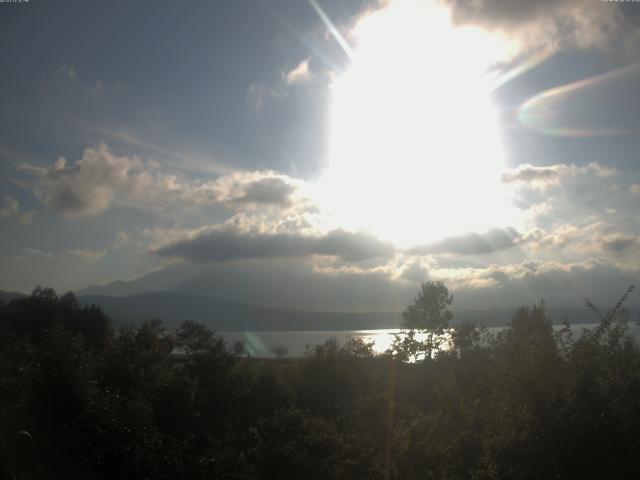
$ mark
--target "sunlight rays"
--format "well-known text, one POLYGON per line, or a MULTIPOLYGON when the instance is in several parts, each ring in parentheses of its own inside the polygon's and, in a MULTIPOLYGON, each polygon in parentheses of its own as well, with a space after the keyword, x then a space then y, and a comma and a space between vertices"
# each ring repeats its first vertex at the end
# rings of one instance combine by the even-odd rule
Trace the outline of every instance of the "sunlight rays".
POLYGON ((360 19, 352 33, 356 43, 349 68, 335 79, 331 87, 332 101, 330 116, 330 153, 329 166, 319 188, 318 201, 340 225, 371 231, 400 245, 406 246, 464 232, 510 224, 513 219, 507 189, 499 182, 504 163, 498 123, 490 97, 492 87, 487 73, 488 67, 503 55, 506 47, 495 38, 473 29, 452 28, 448 12, 426 1, 397 1, 360 19))
POLYGON ((339 31, 335 26, 329 17, 319 5, 315 0, 308 0, 309 4, 318 15, 330 33, 343 50, 348 57, 352 59, 354 54, 351 47, 339 31))

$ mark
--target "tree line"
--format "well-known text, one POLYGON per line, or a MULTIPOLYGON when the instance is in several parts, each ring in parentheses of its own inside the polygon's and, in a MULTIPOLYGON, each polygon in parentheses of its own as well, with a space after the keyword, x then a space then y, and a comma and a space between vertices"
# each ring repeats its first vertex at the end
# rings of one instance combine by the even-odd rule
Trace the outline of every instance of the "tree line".
POLYGON ((404 314, 405 331, 385 354, 375 355, 371 345, 355 338, 341 345, 335 339, 310 348, 302 358, 269 360, 247 358, 238 346, 229 346, 207 327, 188 320, 170 332, 156 319, 135 327, 114 328, 98 307, 80 305, 72 293, 58 296, 53 290, 38 288, 29 296, 0 306, 0 478, 297 479, 446 479, 636 478, 640 470, 640 350, 629 334, 624 306, 631 288, 612 309, 602 312, 588 302, 599 323, 574 338, 568 320, 561 330, 553 330, 543 302, 517 309, 508 328, 493 334, 471 323, 450 329, 452 297, 443 283, 426 282, 404 314))

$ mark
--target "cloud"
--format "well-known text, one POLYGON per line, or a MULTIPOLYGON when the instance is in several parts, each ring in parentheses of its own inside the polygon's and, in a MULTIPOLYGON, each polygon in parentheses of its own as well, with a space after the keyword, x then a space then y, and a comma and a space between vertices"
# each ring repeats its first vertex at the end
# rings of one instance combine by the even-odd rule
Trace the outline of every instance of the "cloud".
POLYGON ((101 79, 89 80, 79 74, 76 66, 68 64, 63 64, 57 70, 52 72, 53 74, 50 79, 45 81, 44 89, 45 93, 52 89, 59 90, 67 86, 71 86, 79 90, 88 95, 94 96, 103 94, 123 87, 120 82, 112 84, 105 84, 101 79))
POLYGON ((233 169, 208 156, 196 153, 188 153, 176 150, 140 137, 132 131, 122 130, 115 130, 104 128, 98 128, 87 125, 85 128, 93 134, 96 134, 103 138, 108 138, 113 140, 118 143, 144 151, 152 155, 162 159, 178 169, 196 172, 201 174, 203 173, 226 174, 231 173, 233 169))
POLYGON ((400 313, 417 295, 419 282, 428 279, 443 280, 454 294, 454 306, 456 310, 475 309, 512 308, 522 304, 531 304, 543 298, 553 307, 567 306, 581 307, 586 296, 605 308, 615 302, 630 284, 638 284, 640 270, 625 270, 605 259, 595 257, 576 262, 544 261, 527 260, 499 265, 471 266, 441 266, 433 260, 406 257, 403 261, 390 260, 389 264, 397 264, 397 272, 387 268, 362 269, 354 268, 317 268, 316 263, 305 258, 263 258, 232 262, 183 264, 177 262, 163 272, 157 272, 144 281, 136 284, 140 291, 171 289, 205 295, 212 295, 244 302, 290 308, 347 311, 393 311, 400 313))
MULTIPOLYGON (((62 157, 49 167, 39 167, 28 164, 19 165, 20 170, 30 174, 37 179, 33 188, 35 194, 50 208, 68 218, 78 218, 98 215, 114 205, 153 208, 177 202, 194 205, 220 205, 235 209, 253 210, 264 207, 284 209, 292 207, 305 200, 297 196, 301 182, 270 171, 248 172, 236 172, 207 181, 190 182, 178 179, 175 175, 165 174, 157 162, 140 160, 137 156, 115 155, 104 143, 94 148, 86 148, 81 159, 71 165, 62 157)), ((13 207, 13 203, 6 205, 8 215, 13 207)))
POLYGON ((266 102, 272 99, 281 99, 289 97, 289 92, 288 87, 297 84, 308 81, 312 78, 312 72, 310 68, 310 58, 306 58, 290 70, 282 72, 279 78, 263 83, 257 82, 250 85, 247 90, 245 96, 245 101, 255 114, 260 114, 264 107, 266 102))
POLYGON ((411 263, 404 269, 400 275, 400 278, 408 281, 414 283, 420 283, 426 281, 429 277, 428 270, 420 261, 416 260, 411 263))
POLYGON ((552 48, 557 49, 570 47, 587 48, 604 48, 623 44, 633 48, 633 40, 630 36, 637 38, 631 24, 625 16, 624 11, 614 2, 587 2, 583 0, 536 0, 524 1, 502 0, 445 0, 444 4, 451 9, 453 21, 458 24, 475 25, 491 30, 504 32, 516 40, 522 50, 544 48, 552 48))
POLYGON ((584 229, 590 225, 607 225, 607 229, 600 231, 598 236, 617 232, 615 228, 609 228, 613 223, 617 223, 617 229, 633 233, 631 229, 638 225, 638 216, 630 201, 631 181, 637 176, 632 172, 619 170, 595 163, 585 165, 559 164, 542 167, 523 165, 504 173, 503 180, 512 187, 513 201, 514 205, 523 211, 523 222, 520 231, 525 232, 530 229, 541 228, 549 232, 558 233, 567 225, 571 231, 576 229, 574 241, 584 237, 584 229))
MULTIPOLYGON (((92 263, 102 259, 107 254, 108 250, 106 249, 101 250, 75 249, 58 252, 33 248, 27 248, 23 250, 23 254, 27 257, 33 257, 43 259, 56 259, 66 261, 74 261, 76 260, 85 263, 92 263)), ((25 257, 15 257, 14 260, 25 260, 25 257)))
POLYGON ((593 299, 605 307, 616 301, 625 290, 640 279, 640 269, 624 269, 606 259, 595 257, 576 262, 525 260, 519 263, 472 268, 432 268, 429 273, 432 278, 445 281, 454 292, 458 308, 477 308, 481 306, 486 309, 532 303, 544 299, 552 306, 583 306, 586 297, 593 299))
POLYGON ((508 0, 478 0, 474 1, 464 0, 451 0, 446 2, 451 8, 455 20, 464 23, 476 23, 497 26, 513 27, 530 23, 545 18, 567 12, 577 5, 585 3, 575 0, 533 0, 526 2, 512 2, 508 0))
POLYGON ((462 236, 450 237, 438 242, 412 248, 407 253, 414 255, 420 255, 450 253, 464 255, 470 255, 485 254, 510 248, 514 246, 518 243, 520 236, 516 230, 511 228, 503 229, 495 228, 483 234, 471 233, 462 236))
POLYGON ((518 183, 542 191, 547 189, 552 186, 558 186, 564 178, 580 175, 592 174, 598 177, 604 178, 613 176, 617 174, 617 170, 595 163, 591 163, 583 166, 578 166, 574 164, 557 164, 546 166, 536 166, 529 164, 523 164, 504 173, 501 180, 505 183, 518 183))
POLYGON ((83 262, 94 262, 103 259, 107 252, 106 248, 105 250, 100 250, 76 249, 78 250, 69 250, 61 254, 62 258, 66 260, 79 260, 83 262))
POLYGON ((251 183, 247 185, 244 195, 235 198, 231 200, 233 203, 244 204, 258 204, 267 205, 271 204, 285 207, 291 205, 291 196, 296 189, 293 185, 287 183, 281 178, 266 178, 251 183))
POLYGON ((569 259, 574 262, 583 261, 589 258, 606 258, 608 262, 622 269, 640 269, 640 238, 637 234, 621 231, 621 225, 607 223, 603 221, 592 220, 581 225, 568 223, 557 225, 549 230, 534 227, 522 235, 520 244, 524 252, 532 258, 563 259, 569 259))
POLYGON ((294 68, 283 75, 285 81, 287 85, 292 85, 292 84, 308 80, 311 76, 310 65, 310 59, 308 58, 303 60, 294 68))
POLYGON ((607 235, 600 239, 600 243, 603 250, 619 255, 623 255, 631 253, 635 255, 640 253, 640 237, 618 232, 613 234, 607 235))
MULTIPOLYGON (((416 295, 417 287, 414 283, 393 281, 388 273, 378 270, 367 271, 337 270, 329 272, 315 267, 314 263, 302 258, 277 258, 218 263, 205 265, 189 266, 193 273, 190 278, 182 278, 177 289, 181 291, 220 297, 253 304, 304 310, 373 312, 379 311, 400 313, 416 295), (197 267, 197 273, 193 270, 197 267)), ((167 269, 166 276, 170 276, 170 270, 181 270, 185 266, 176 264, 167 269)), ((155 284, 154 288, 170 288, 177 283, 167 283, 161 287, 155 284)))
POLYGON ((311 257, 315 255, 332 256, 347 262, 357 262, 377 258, 389 258, 395 252, 392 246, 366 234, 335 230, 322 235, 303 235, 295 233, 247 233, 225 226, 215 226, 204 231, 192 232, 183 239, 156 249, 152 252, 165 257, 178 257, 198 263, 216 263, 244 259, 275 258, 296 258, 311 257))
POLYGON ((247 103, 255 113, 259 113, 262 109, 265 97, 267 95, 267 91, 265 86, 260 84, 251 84, 247 90, 245 97, 245 100, 247 103))
POLYGON ((183 199, 199 204, 221 203, 233 208, 241 207, 245 208, 250 207, 271 206, 286 208, 294 205, 294 197, 300 184, 289 177, 269 171, 259 172, 235 172, 204 183, 192 185, 184 187, 183 199))
POLYGON ((629 190, 632 195, 640 195, 640 184, 634 184, 629 187, 629 190))
POLYGON ((52 258, 54 255, 52 252, 33 248, 25 248, 23 251, 25 255, 32 257, 48 258, 52 258))
MULTIPOLYGON (((282 85, 278 85, 274 87, 268 87, 267 85, 260 83, 254 83, 249 86, 245 95, 245 101, 250 108, 257 114, 261 112, 267 100, 271 98, 277 99, 287 97, 288 93, 282 85)), ((286 77, 283 78, 286 82, 286 77)))
POLYGON ((77 74, 74 66, 72 65, 63 64, 59 69, 59 72, 64 75, 70 78, 75 80, 77 78, 77 74))
POLYGON ((5 196, 4 205, 0 209, 0 219, 11 220, 15 220, 23 224, 29 223, 32 220, 35 213, 34 211, 25 212, 21 212, 18 200, 10 196, 5 196))
POLYGON ((153 202, 162 191, 171 190, 173 185, 167 181, 169 177, 162 179, 155 176, 152 172, 154 164, 144 162, 137 157, 121 156, 114 155, 104 143, 95 148, 87 148, 84 152, 82 158, 72 165, 68 165, 66 159, 61 157, 50 167, 39 167, 23 164, 20 169, 35 175, 38 179, 33 191, 46 205, 68 218, 76 218, 96 215, 108 209, 112 203, 153 202))
POLYGON ((337 256, 346 261, 355 262, 371 259, 388 258, 393 254, 394 248, 388 243, 382 242, 372 235, 361 233, 353 233, 342 230, 333 230, 318 239, 314 249, 314 254, 333 256, 337 256))

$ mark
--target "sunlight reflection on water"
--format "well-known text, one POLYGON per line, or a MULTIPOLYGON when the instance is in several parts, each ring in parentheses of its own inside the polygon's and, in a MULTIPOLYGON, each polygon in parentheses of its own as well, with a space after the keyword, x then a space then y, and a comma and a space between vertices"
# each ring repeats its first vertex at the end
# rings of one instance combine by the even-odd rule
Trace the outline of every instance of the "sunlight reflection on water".
MULTIPOLYGON (((252 358, 272 358, 277 357, 273 350, 282 347, 281 356, 292 357, 298 357, 303 355, 306 349, 323 343, 330 338, 335 338, 339 344, 343 344, 350 338, 360 338, 367 342, 372 342, 374 353, 383 353, 388 350, 394 339, 394 335, 400 333, 401 329, 377 329, 371 330, 317 331, 251 331, 219 332, 230 346, 239 341, 243 342, 246 350, 252 358)), ((571 326, 574 338, 580 335, 584 328, 593 328, 597 324, 576 324, 571 326)), ((629 323, 629 332, 632 338, 640 339, 640 327, 634 323, 629 323)), ((497 333, 506 327, 488 327, 487 332, 497 333)), ((444 350, 451 348, 451 341, 444 341, 444 350)), ((424 340, 426 336, 416 335, 416 340, 424 340)), ((554 329, 559 330, 563 325, 554 325, 554 329)))

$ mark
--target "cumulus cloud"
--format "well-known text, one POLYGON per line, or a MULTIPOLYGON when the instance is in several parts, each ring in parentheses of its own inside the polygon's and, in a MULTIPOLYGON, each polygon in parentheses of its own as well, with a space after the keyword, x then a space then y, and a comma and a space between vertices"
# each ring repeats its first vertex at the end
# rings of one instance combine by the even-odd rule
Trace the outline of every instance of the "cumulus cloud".
POLYGON ((404 268, 401 273, 399 277, 404 280, 414 283, 420 283, 426 281, 429 277, 428 270, 420 261, 416 260, 411 263, 404 268))
POLYGON ((283 76, 285 81, 287 85, 292 85, 292 84, 308 80, 311 76, 310 65, 310 59, 308 58, 303 60, 294 68, 287 72, 283 76))
POLYGON ((381 241, 369 234, 348 232, 343 230, 334 230, 324 235, 319 237, 313 250, 314 254, 331 256, 335 256, 349 262, 356 262, 371 259, 388 258, 393 254, 394 250, 393 245, 381 241))
POLYGON ((589 258, 607 258, 609 262, 623 270, 632 269, 640 269, 640 238, 637 234, 621 231, 621 226, 599 221, 590 221, 581 225, 569 223, 557 225, 547 230, 536 227, 532 228, 523 234, 520 241, 523 251, 532 258, 562 259, 574 261, 583 261, 589 258))
POLYGON ((516 183, 528 186, 531 188, 543 191, 552 186, 558 186, 564 178, 591 174, 602 178, 611 177, 617 174, 617 170, 595 163, 590 163, 583 166, 578 166, 574 164, 557 164, 546 166, 536 166, 529 164, 524 164, 505 172, 502 177, 503 183, 516 183))
POLYGON ((194 262, 215 263, 242 259, 273 258, 299 258, 317 255, 336 257, 347 262, 357 262, 375 258, 388 258, 395 252, 392 246, 366 234, 336 230, 320 235, 303 235, 295 233, 253 233, 241 232, 227 226, 215 226, 203 231, 193 232, 182 239, 155 249, 154 253, 166 257, 180 257, 194 262))
POLYGON ((4 203, 0 210, 0 218, 7 220, 15 220, 22 224, 28 223, 31 221, 35 212, 33 211, 24 212, 20 210, 20 206, 18 200, 10 196, 5 196, 4 203))
POLYGON ((269 171, 259 172, 235 172, 204 183, 196 184, 183 187, 182 197, 186 200, 198 204, 207 204, 218 203, 237 208, 248 208, 264 206, 273 206, 284 208, 292 206, 294 202, 294 197, 299 188, 299 183, 289 177, 269 171))
POLYGON ((312 77, 312 72, 310 66, 310 58, 305 58, 293 68, 282 72, 279 79, 273 80, 266 83, 252 83, 247 89, 245 96, 245 102, 255 114, 260 114, 267 102, 271 100, 283 99, 288 97, 290 92, 288 88, 296 84, 309 81, 312 77))
MULTIPOLYGON (((198 205, 222 205, 235 209, 256 209, 262 207, 289 208, 302 199, 296 196, 301 182, 270 171, 248 172, 234 172, 212 180, 191 182, 179 179, 174 175, 163 173, 159 165, 152 160, 144 161, 135 156, 117 155, 111 152, 107 145, 102 144, 95 148, 89 148, 84 151, 82 158, 73 164, 69 164, 62 156, 51 166, 41 167, 24 164, 19 165, 19 169, 36 177, 34 192, 47 206, 68 218, 76 218, 94 216, 105 211, 113 205, 119 205, 155 208, 160 204, 175 202, 198 205)), ((17 207, 15 200, 8 200, 2 215, 8 217, 17 207)))
POLYGON ((510 248, 517 244, 520 236, 518 232, 512 228, 502 229, 496 228, 482 234, 473 232, 465 235, 452 237, 433 243, 412 248, 407 253, 414 255, 420 255, 450 253, 465 255, 485 254, 510 248))
POLYGON ((89 148, 84 151, 82 158, 72 165, 68 165, 66 159, 61 157, 50 167, 38 167, 22 164, 20 168, 35 175, 38 179, 34 189, 37 196, 48 206, 66 217, 73 218, 95 215, 104 211, 114 202, 154 201, 160 190, 171 189, 172 185, 159 179, 152 173, 153 165, 142 161, 139 157, 120 156, 114 155, 104 143, 95 148, 89 148))
MULTIPOLYGON (((560 164, 541 167, 522 165, 504 173, 503 180, 512 188, 513 204, 523 212, 521 231, 537 227, 557 232, 565 226, 579 227, 580 230, 589 225, 617 223, 621 230, 627 230, 637 224, 636 212, 630 202, 630 177, 635 179, 635 175, 599 164, 592 163, 585 165, 560 164)), ((599 234, 616 233, 612 231, 599 232, 599 234)), ((583 235, 579 232, 575 235, 583 235)))
POLYGON ((633 47, 633 41, 627 37, 634 32, 622 9, 614 2, 600 2, 596 4, 582 0, 536 0, 524 1, 502 0, 445 0, 444 4, 451 8, 453 21, 458 24, 473 25, 506 33, 516 40, 522 50, 551 47, 556 49, 569 47, 588 48, 605 48, 614 44, 628 42, 629 47, 633 47))
POLYGON ((452 289, 456 295, 456 303, 458 307, 477 306, 482 305, 486 308, 509 306, 536 302, 544 298, 551 306, 583 306, 586 296, 605 307, 616 301, 629 285, 637 283, 640 278, 640 269, 624 269, 606 259, 595 257, 576 262, 530 260, 504 265, 492 265, 476 268, 444 269, 435 268, 429 271, 432 278, 444 280, 452 289))
POLYGON ((640 252, 640 237, 619 232, 604 236, 600 239, 600 243, 603 250, 619 255, 624 255, 630 253, 635 255, 640 252))
POLYGON ((232 199, 231 202, 239 204, 271 204, 281 206, 289 206, 291 202, 291 195, 296 190, 294 186, 286 182, 281 178, 265 178, 251 183, 247 185, 244 194, 232 199))
POLYGON ((552 261, 526 260, 520 263, 501 265, 494 264, 483 267, 443 268, 433 268, 430 273, 436 278, 449 282, 453 288, 486 288, 504 285, 517 280, 521 280, 559 271, 568 272, 574 269, 592 268, 594 260, 590 260, 586 262, 565 264, 560 262, 552 261))
POLYGON ((578 225, 571 223, 557 225, 549 230, 542 229, 536 227, 532 228, 523 235, 522 242, 537 255, 544 251, 555 254, 563 252, 568 253, 574 253, 580 255, 592 255, 599 252, 599 239, 605 235, 608 225, 602 222, 590 222, 585 225, 578 225))

